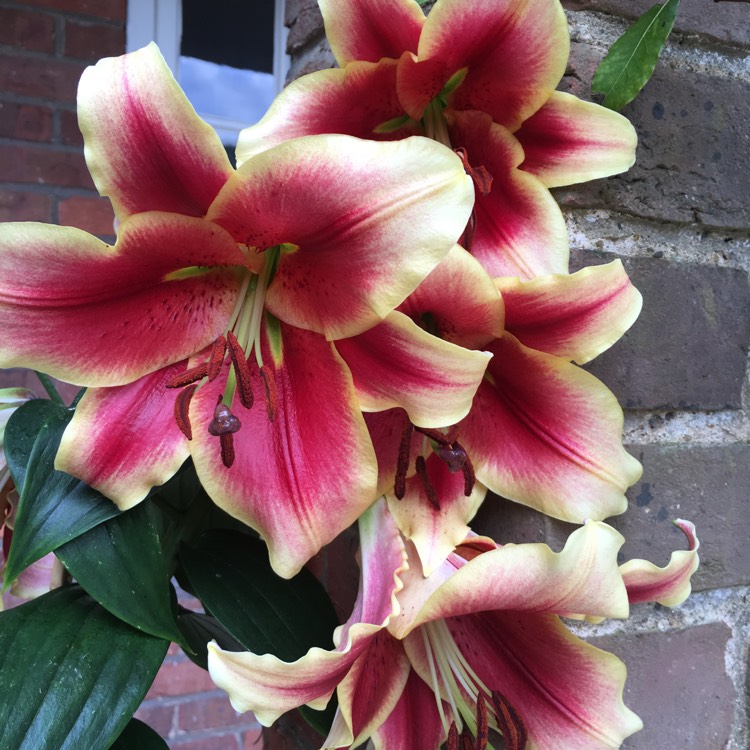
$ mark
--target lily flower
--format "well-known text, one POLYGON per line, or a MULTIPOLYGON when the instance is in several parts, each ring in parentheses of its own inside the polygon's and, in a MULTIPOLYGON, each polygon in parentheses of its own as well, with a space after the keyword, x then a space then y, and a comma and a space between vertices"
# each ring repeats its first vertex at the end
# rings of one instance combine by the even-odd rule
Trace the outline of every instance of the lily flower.
MULTIPOLYGON (((238 711, 252 710, 262 724, 269 725, 284 712, 303 704, 322 709, 336 689, 340 706, 323 748, 354 748, 370 737, 377 750, 433 750, 460 733, 478 738, 477 747, 485 747, 487 725, 504 732, 509 747, 548 750, 617 748, 625 738, 642 727, 640 719, 622 704, 625 667, 618 658, 585 643, 567 630, 560 617, 570 614, 622 618, 629 616, 629 582, 615 560, 623 539, 615 529, 593 521, 575 531, 559 554, 542 543, 499 546, 486 537, 468 536, 430 577, 425 578, 412 546, 400 544, 394 523, 381 501, 361 519, 361 585, 352 616, 334 635, 335 650, 314 648, 296 662, 286 663, 269 654, 233 653, 209 644, 209 672, 238 711)), ((682 522, 692 547, 662 570, 636 560, 630 569, 650 578, 651 592, 676 604, 689 589, 689 579, 698 561, 693 526, 682 522)))
MULTIPOLYGON (((375 329, 446 255, 463 230, 474 203, 471 183, 456 155, 423 137, 390 144, 361 141, 347 136, 317 136, 284 143, 233 170, 216 133, 196 115, 154 45, 122 57, 103 60, 83 73, 77 102, 87 161, 100 193, 111 198, 120 228, 113 248, 80 230, 31 223, 0 225, 0 323, 9 333, 0 344, 0 365, 32 367, 88 388, 63 438, 55 466, 86 481, 126 509, 143 499, 152 486, 165 482, 191 454, 201 480, 215 503, 258 530, 267 541, 276 571, 292 576, 311 555, 355 520, 375 498, 376 461, 348 368, 334 342, 375 329)), ((465 377, 448 412, 467 411, 472 379, 465 377)), ((461 362, 470 360, 480 379, 489 355, 461 352, 461 362)), ((393 361, 409 372, 408 347, 402 342, 393 361)), ((436 339, 435 362, 457 354, 436 339)))
POLYGON ((563 217, 547 188, 575 183, 623 172, 634 163, 636 138, 632 125, 618 113, 555 90, 565 70, 569 48, 567 24, 559 0, 438 0, 426 18, 415 0, 319 0, 327 35, 340 69, 315 72, 293 82, 278 97, 262 120, 240 134, 237 149, 239 163, 274 144, 306 134, 335 132, 386 140, 422 133, 460 151, 479 188, 476 213, 464 242, 494 276, 533 276, 567 271, 568 247, 563 217))
POLYGON ((427 576, 468 533, 468 524, 489 489, 502 496, 563 520, 582 524, 586 519, 601 520, 626 510, 625 490, 641 476, 641 466, 622 446, 623 411, 612 393, 597 379, 573 363, 585 363, 615 343, 637 317, 642 301, 619 261, 571 274, 543 276, 527 282, 514 277, 489 280, 478 261, 458 246, 398 308, 415 321, 428 321, 433 333, 453 343, 494 354, 464 419, 429 430, 415 426, 401 408, 365 414, 378 459, 378 492, 384 493, 401 532, 415 544, 427 576))

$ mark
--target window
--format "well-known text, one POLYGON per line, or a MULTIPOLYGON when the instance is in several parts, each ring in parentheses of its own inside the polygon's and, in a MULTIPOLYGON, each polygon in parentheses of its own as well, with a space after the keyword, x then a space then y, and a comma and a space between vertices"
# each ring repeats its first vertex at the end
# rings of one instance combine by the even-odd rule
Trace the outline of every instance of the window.
POLYGON ((127 50, 138 49, 153 40, 158 44, 170 68, 201 117, 214 126, 226 145, 234 146, 239 131, 260 119, 283 84, 289 64, 285 51, 284 0, 128 0, 127 50))

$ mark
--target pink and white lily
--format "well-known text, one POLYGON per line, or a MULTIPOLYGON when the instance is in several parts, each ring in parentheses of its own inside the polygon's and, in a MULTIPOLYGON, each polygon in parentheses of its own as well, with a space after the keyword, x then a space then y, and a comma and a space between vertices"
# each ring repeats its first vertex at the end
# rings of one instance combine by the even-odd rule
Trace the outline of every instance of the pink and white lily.
POLYGON ((676 604, 689 591, 689 578, 698 561, 693 528, 682 522, 692 547, 662 570, 640 560, 618 569, 616 557, 623 540, 618 531, 593 521, 573 533, 562 551, 555 554, 544 544, 498 545, 484 537, 470 536, 426 579, 412 546, 402 544, 383 503, 376 504, 361 521, 362 576, 358 600, 350 619, 335 632, 333 652, 315 648, 294 663, 285 663, 270 654, 231 653, 209 644, 209 670, 215 682, 225 690, 237 711, 253 710, 263 725, 269 725, 284 712, 300 705, 323 708, 336 689, 340 706, 324 748, 353 748, 370 737, 378 750, 437 750, 456 724, 457 733, 477 734, 481 729, 483 703, 491 726, 525 737, 528 750, 598 750, 617 747, 642 724, 621 702, 626 668, 617 658, 585 643, 567 630, 559 616, 628 617, 631 584, 643 594, 643 576, 649 576, 651 592, 676 604))
POLYGON ((300 78, 284 90, 260 122, 241 133, 237 150, 239 162, 279 142, 305 134, 337 132, 390 141, 420 132, 461 151, 479 187, 474 229, 464 239, 492 275, 526 277, 567 272, 568 248, 563 218, 547 188, 616 174, 629 168, 634 160, 636 138, 632 126, 620 114, 554 90, 564 73, 570 47, 566 20, 558 0, 438 0, 427 18, 415 0, 320 0, 329 42, 341 69, 320 71, 300 78))
POLYGON ((458 246, 398 308, 414 320, 428 320, 437 334, 451 342, 494 354, 465 418, 440 430, 415 429, 405 412, 396 409, 365 415, 380 466, 378 491, 386 494, 390 508, 403 534, 417 546, 425 573, 429 575, 467 534, 469 522, 489 490, 557 518, 577 523, 622 513, 627 507, 624 491, 640 477, 641 467, 622 447, 623 413, 614 396, 601 382, 572 362, 584 363, 612 345, 636 319, 642 302, 619 261, 567 275, 542 276, 528 282, 515 278, 488 279, 478 261, 458 246))
POLYGON ((335 341, 374 334, 380 327, 398 341, 388 350, 405 379, 390 384, 388 398, 426 420, 415 404, 413 371, 425 358, 446 364, 444 417, 438 407, 429 419, 451 420, 466 411, 489 355, 430 342, 394 317, 393 310, 447 254, 463 230, 474 203, 471 182, 456 155, 423 137, 390 144, 361 141, 347 136, 318 136, 286 142, 233 170, 217 135, 197 117, 154 45, 122 57, 103 60, 82 75, 78 101, 87 162, 100 192, 111 198, 119 223, 117 243, 111 247, 80 230, 36 224, 0 225, 0 323, 9 333, 0 344, 1 366, 29 366, 76 384, 90 386, 63 438, 56 466, 95 486, 125 510, 141 500, 153 486, 165 482, 191 454, 201 480, 216 503, 258 530, 269 543, 272 562, 281 575, 292 575, 316 551, 354 521, 375 498, 376 461, 357 398, 352 371, 337 352, 335 341), (454 378, 456 357, 474 373, 454 378), (411 357, 412 341, 420 353, 411 357))

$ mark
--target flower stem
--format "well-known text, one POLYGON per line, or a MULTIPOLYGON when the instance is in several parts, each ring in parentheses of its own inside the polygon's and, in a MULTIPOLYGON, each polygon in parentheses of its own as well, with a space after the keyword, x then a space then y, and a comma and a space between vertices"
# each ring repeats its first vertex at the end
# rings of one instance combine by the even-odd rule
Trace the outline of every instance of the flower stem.
POLYGON ((51 378, 47 375, 36 370, 35 373, 42 385, 52 401, 60 405, 65 406, 65 403, 56 388, 51 378))

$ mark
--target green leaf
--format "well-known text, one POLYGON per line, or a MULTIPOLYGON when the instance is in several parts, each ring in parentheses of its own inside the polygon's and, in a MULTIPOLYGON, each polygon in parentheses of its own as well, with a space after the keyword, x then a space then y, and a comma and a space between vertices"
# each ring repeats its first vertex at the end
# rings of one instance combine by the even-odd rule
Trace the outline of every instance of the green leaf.
POLYGON ((107 613, 77 585, 56 590, 22 606, 0 613, 0 684, 3 688, 0 700, 0 747, 16 750, 74 750, 107 748, 115 741, 147 692, 167 651, 168 642, 136 631, 107 613))
POLYGON ((111 747, 111 750, 169 750, 168 745, 156 731, 140 720, 133 718, 128 723, 123 731, 111 747))
POLYGON ((242 644, 230 635, 222 625, 212 616, 183 609, 178 615, 178 624, 187 642, 191 647, 194 653, 185 652, 187 656, 200 667, 207 670, 207 644, 214 639, 222 649, 234 651, 243 651, 242 644))
POLYGON ((13 457, 15 475, 20 478, 20 497, 16 516, 12 543, 5 570, 5 583, 6 587, 29 565, 70 540, 120 513, 115 504, 76 478, 54 469, 54 461, 62 435, 73 414, 70 410, 54 405, 50 407, 34 407, 35 401, 31 401, 12 415, 8 427, 11 431, 9 446, 13 457), (28 448, 31 430, 21 427, 28 414, 28 425, 38 424, 42 417, 41 412, 46 412, 46 420, 36 436, 26 462, 23 457, 28 448))
POLYGON ((653 74, 660 53, 674 24, 680 0, 668 0, 663 4, 657 4, 643 15, 614 43, 597 70, 592 83, 592 92, 605 94, 603 105, 614 110, 619 110, 634 99, 653 74))
MULTIPOLYGON (((181 547, 180 559, 193 590, 210 614, 246 649, 258 654, 271 653, 289 663, 303 656, 312 646, 332 649, 332 633, 339 623, 328 595, 314 576, 304 569, 291 580, 282 579, 271 569, 265 543, 245 533, 227 529, 211 529, 204 534, 194 547, 181 547)), ((306 708, 300 709, 303 717, 324 736, 331 725, 336 706, 335 696, 323 712, 306 708)))
POLYGON ((173 615, 168 560, 164 557, 158 532, 158 510, 147 500, 132 509, 97 526, 57 549, 56 553, 73 576, 94 599, 112 614, 136 628, 152 635, 186 645, 173 615))

